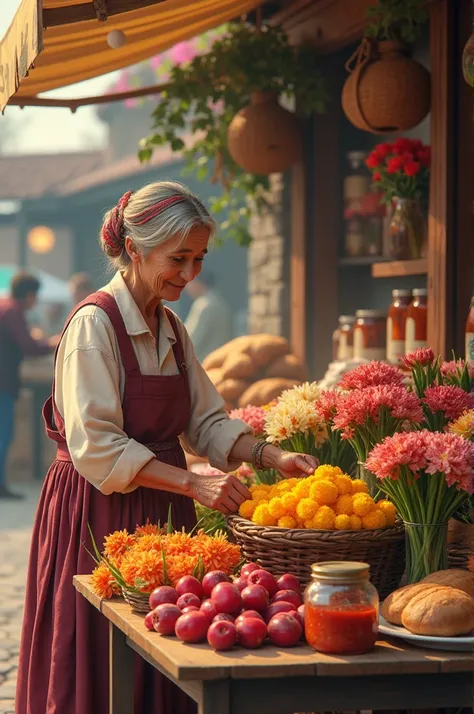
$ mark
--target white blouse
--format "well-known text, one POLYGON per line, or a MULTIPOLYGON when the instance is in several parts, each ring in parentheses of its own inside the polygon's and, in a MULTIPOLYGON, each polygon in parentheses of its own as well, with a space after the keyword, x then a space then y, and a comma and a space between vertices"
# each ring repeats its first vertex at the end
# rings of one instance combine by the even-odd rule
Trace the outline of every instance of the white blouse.
MULTIPOLYGON (((76 313, 60 343, 55 370, 55 404, 64 421, 67 442, 72 461, 77 471, 103 493, 128 492, 135 489, 129 486, 138 473, 155 456, 148 448, 127 436, 123 429, 124 422, 122 409, 125 375, 115 332, 107 315, 101 308, 91 305, 82 308, 76 313)), ((192 343, 181 321, 176 317, 187 365, 191 402, 191 414, 189 424, 181 439, 186 451, 208 458, 211 465, 225 472, 235 469, 240 465, 229 461, 229 455, 235 443, 241 435, 253 432, 243 421, 229 419, 225 410, 224 402, 195 356, 192 343)), ((176 339, 165 310, 160 307, 158 346, 121 274, 117 273, 110 283, 101 289, 113 296, 116 301, 134 348, 142 374, 167 376, 179 374, 172 348, 176 339)))

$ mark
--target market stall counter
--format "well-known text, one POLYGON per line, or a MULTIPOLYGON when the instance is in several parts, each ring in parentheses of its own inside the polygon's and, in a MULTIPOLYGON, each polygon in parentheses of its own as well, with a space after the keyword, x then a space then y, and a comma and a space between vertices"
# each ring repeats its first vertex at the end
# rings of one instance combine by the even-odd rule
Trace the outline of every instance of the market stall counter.
POLYGON ((207 644, 188 646, 173 637, 164 637, 145 629, 143 616, 132 613, 128 604, 122 599, 103 600, 95 594, 90 583, 90 576, 82 575, 74 577, 75 589, 108 619, 110 628, 110 714, 133 714, 133 653, 136 652, 197 702, 199 714, 288 714, 305 711, 421 709, 471 706, 474 663, 472 652, 454 652, 419 649, 395 640, 381 639, 370 654, 351 656, 331 656, 317 653, 304 644, 290 650, 270 646, 254 652, 237 649, 226 652, 214 652, 207 644))

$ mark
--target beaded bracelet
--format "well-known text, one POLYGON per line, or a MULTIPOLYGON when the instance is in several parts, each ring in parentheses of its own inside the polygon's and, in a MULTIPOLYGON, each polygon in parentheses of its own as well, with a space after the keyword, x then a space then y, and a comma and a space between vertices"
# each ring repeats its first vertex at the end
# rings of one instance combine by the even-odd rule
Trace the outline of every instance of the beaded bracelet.
POLYGON ((251 453, 252 458, 252 462, 256 470, 258 471, 263 469, 262 456, 264 448, 269 445, 267 441, 258 441, 253 445, 251 453))

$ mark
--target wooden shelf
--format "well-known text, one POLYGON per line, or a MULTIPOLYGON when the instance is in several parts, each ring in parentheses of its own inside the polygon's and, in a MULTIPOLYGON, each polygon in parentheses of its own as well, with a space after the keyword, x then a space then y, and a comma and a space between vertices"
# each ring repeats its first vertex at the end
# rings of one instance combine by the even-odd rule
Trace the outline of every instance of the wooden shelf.
POLYGON ((372 264, 372 278, 383 278, 400 277, 414 275, 426 275, 428 271, 428 261, 425 257, 421 259, 402 261, 380 262, 372 264))
POLYGON ((343 257, 338 260, 339 267, 347 267, 370 266, 374 264, 374 263, 387 262, 385 258, 381 257, 371 256, 361 256, 357 257, 343 257))

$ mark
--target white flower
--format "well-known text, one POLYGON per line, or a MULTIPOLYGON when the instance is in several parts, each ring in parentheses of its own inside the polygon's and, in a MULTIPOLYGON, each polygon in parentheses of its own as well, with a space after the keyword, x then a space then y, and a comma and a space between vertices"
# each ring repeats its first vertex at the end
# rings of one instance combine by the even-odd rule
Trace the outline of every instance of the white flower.
POLYGON ((289 401, 294 404, 294 398, 302 399, 308 402, 315 402, 320 396, 321 392, 318 386, 317 382, 306 382, 301 385, 297 385, 290 389, 283 392, 279 398, 278 402, 285 402, 289 401))
POLYGON ((307 401, 297 394, 291 394, 292 390, 288 390, 289 393, 287 399, 279 401, 267 414, 265 428, 268 442, 279 442, 291 438, 300 433, 304 434, 311 432, 314 434, 315 442, 319 444, 326 440, 328 436, 326 425, 317 415, 313 402, 307 401))

